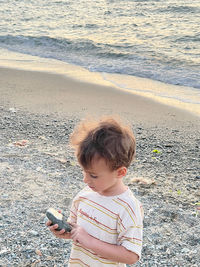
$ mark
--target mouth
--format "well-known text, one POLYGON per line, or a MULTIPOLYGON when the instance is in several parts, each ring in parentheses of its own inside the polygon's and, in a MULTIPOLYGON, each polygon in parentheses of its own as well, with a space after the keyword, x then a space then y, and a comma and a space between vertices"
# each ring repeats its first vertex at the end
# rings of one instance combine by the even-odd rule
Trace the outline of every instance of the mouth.
POLYGON ((94 190, 94 187, 90 186, 89 184, 88 187, 94 190))

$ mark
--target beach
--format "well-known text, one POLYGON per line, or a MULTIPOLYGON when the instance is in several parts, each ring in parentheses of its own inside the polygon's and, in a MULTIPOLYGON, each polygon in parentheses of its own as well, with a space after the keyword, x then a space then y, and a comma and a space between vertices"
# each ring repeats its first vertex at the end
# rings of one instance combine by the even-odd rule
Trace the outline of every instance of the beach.
POLYGON ((69 137, 77 123, 82 119, 103 116, 118 116, 130 124, 135 134, 137 143, 137 150, 135 162, 131 166, 125 181, 137 197, 143 204, 145 213, 144 226, 144 240, 142 260, 134 266, 198 266, 199 261, 200 237, 198 204, 200 197, 200 117, 189 111, 159 102, 153 99, 114 87, 111 83, 104 81, 104 83, 98 80, 98 75, 91 74, 91 78, 85 79, 74 76, 60 74, 47 71, 10 68, 5 66, 0 68, 0 177, 1 211, 0 215, 1 233, 0 266, 67 266, 71 245, 70 241, 59 240, 53 237, 45 225, 46 220, 45 211, 50 207, 60 209, 68 216, 72 199, 83 186, 81 171, 77 163, 72 150, 69 145, 69 137))

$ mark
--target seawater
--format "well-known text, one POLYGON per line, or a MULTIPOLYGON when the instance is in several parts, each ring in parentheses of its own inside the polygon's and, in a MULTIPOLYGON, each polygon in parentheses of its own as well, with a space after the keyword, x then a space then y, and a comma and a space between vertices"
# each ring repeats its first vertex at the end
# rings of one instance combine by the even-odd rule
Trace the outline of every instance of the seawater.
POLYGON ((185 100, 199 104, 200 80, 200 0, 191 1, 179 0, 104 0, 28 0, 0 0, 0 56, 10 51, 41 58, 52 59, 81 66, 92 72, 100 72, 105 79, 117 84, 122 88, 131 90, 131 86, 125 82, 118 83, 115 76, 110 77, 109 74, 123 74, 130 78, 134 76, 155 80, 174 85, 184 86, 185 90, 193 90, 195 98, 185 100))

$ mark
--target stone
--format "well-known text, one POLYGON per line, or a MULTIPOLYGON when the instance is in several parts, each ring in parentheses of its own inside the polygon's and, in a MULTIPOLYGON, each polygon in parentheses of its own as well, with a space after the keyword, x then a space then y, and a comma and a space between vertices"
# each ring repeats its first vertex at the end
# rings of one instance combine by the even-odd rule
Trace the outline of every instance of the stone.
POLYGON ((29 233, 33 236, 39 236, 39 233, 38 232, 34 230, 30 230, 29 233))

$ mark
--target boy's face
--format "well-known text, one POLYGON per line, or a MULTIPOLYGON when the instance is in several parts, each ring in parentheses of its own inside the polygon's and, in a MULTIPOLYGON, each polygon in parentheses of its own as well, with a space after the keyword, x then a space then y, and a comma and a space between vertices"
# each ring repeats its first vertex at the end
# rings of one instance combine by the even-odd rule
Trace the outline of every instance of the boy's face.
POLYGON ((126 173, 126 168, 122 167, 116 170, 112 171, 106 163, 105 159, 103 158, 96 158, 92 160, 91 166, 87 169, 83 169, 84 178, 83 181, 94 191, 106 196, 117 195, 123 193, 126 189, 127 188, 123 183, 122 178, 126 173))

